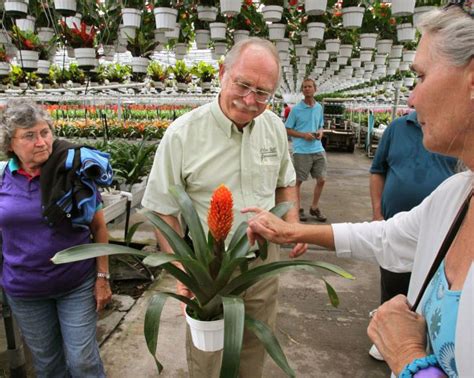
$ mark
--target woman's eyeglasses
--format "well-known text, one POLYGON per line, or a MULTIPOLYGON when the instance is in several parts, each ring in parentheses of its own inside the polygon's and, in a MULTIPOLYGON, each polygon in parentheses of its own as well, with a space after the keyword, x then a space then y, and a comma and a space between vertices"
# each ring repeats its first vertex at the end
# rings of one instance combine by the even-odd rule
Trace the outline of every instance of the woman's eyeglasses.
POLYGON ((39 133, 30 131, 20 136, 14 137, 11 138, 19 139, 25 142, 32 143, 37 141, 39 137, 39 136, 43 139, 47 139, 52 136, 52 132, 49 127, 45 129, 41 130, 39 133))

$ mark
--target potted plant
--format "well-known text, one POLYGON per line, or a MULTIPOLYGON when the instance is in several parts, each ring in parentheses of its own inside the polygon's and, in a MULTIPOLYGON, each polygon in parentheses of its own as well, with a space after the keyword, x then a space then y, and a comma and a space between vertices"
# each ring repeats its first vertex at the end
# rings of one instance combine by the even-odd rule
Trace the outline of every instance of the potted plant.
POLYGON ((156 0, 155 5, 153 10, 155 18, 155 26, 157 30, 168 32, 173 30, 177 21, 178 14, 178 10, 172 6, 176 3, 172 0, 156 0))
POLYGON ((136 36, 133 38, 128 38, 127 49, 132 55, 132 69, 134 73, 146 73, 149 62, 149 57, 153 52, 155 48, 159 43, 154 41, 154 36, 155 35, 151 36, 145 32, 147 31, 139 29, 141 30, 137 30, 136 36))
POLYGON ((51 60, 53 59, 55 52, 56 54, 57 39, 54 35, 53 38, 47 42, 41 44, 39 52, 38 68, 37 73, 40 76, 44 77, 49 75, 49 68, 51 64, 51 60))
POLYGON ((376 0, 373 6, 376 20, 377 24, 377 30, 379 38, 378 42, 376 44, 377 52, 380 54, 386 54, 390 53, 391 47, 394 39, 396 35, 396 28, 395 30, 396 21, 391 15, 390 7, 388 3, 379 2, 379 0, 376 0))
POLYGON ((216 1, 214 0, 198 0, 197 11, 197 16, 199 20, 203 21, 212 22, 216 20, 217 15, 218 11, 216 5, 216 1))
POLYGON ((36 71, 39 58, 39 52, 41 45, 38 35, 32 32, 28 31, 22 31, 16 26, 12 26, 11 38, 15 45, 18 49, 17 57, 22 67, 25 71, 36 71))
POLYGON ((318 42, 323 40, 326 27, 326 23, 328 22, 328 18, 324 13, 319 15, 311 15, 307 17, 306 22, 306 26, 308 34, 308 38, 309 40, 318 42))
POLYGON ((164 84, 165 80, 168 78, 168 70, 161 65, 159 61, 153 61, 148 65, 147 72, 150 77, 155 88, 159 90, 160 91, 164 89, 164 84))
POLYGON ((184 60, 177 60, 174 66, 170 66, 170 71, 174 76, 175 81, 176 79, 178 90, 186 93, 188 85, 192 80, 191 69, 186 66, 184 60))
POLYGON ((405 62, 407 62, 412 63, 414 59, 416 53, 417 43, 415 42, 407 42, 403 43, 404 48, 402 54, 404 63, 405 62))
POLYGON ((105 76, 108 82, 111 83, 123 83, 127 81, 131 76, 132 72, 130 66, 119 64, 121 63, 114 63, 108 65, 106 70, 106 74, 105 76))
POLYGON ((416 40, 415 39, 416 28, 413 25, 413 16, 405 16, 397 19, 397 23, 396 27, 397 33, 397 38, 399 42, 408 42, 416 40))
POLYGON ((122 23, 124 26, 128 26, 136 28, 139 28, 141 24, 141 14, 144 7, 144 0, 122 0, 122 23))
POLYGON ((51 9, 48 2, 39 2, 38 6, 35 9, 37 13, 34 15, 36 20, 35 23, 36 31, 41 42, 46 43, 50 41, 55 35, 54 27, 57 23, 56 19, 55 14, 51 9))
POLYGON ((263 19, 268 22, 278 22, 281 20, 283 13, 283 7, 284 3, 283 0, 262 0, 263 5, 262 11, 263 19))
POLYGON ((120 18, 121 9, 115 0, 107 0, 104 2, 99 3, 99 7, 98 12, 103 15, 100 23, 98 26, 98 42, 102 45, 104 52, 105 56, 112 56, 115 51, 114 45, 118 38, 120 18))
POLYGON ((69 65, 69 70, 68 68, 70 80, 73 82, 73 85, 76 84, 76 86, 84 85, 86 80, 86 76, 85 73, 80 67, 77 63, 71 62, 69 65))
POLYGON ((79 25, 75 24, 71 29, 64 20, 60 20, 61 33, 66 45, 74 49, 74 55, 79 66, 84 69, 92 69, 97 66, 96 51, 96 30, 95 26, 90 26, 82 21, 79 25))
POLYGON ((360 35, 359 39, 360 41, 360 49, 375 49, 376 42, 378 34, 377 24, 377 20, 374 12, 374 8, 366 8, 364 13, 360 30, 359 29, 360 35))
POLYGON ((323 14, 326 12, 328 0, 305 0, 305 11, 307 15, 318 15, 323 14))
POLYGON ((222 15, 227 17, 234 16, 240 12, 243 0, 220 0, 220 12, 222 15))
POLYGON ((362 0, 343 0, 342 6, 342 10, 343 24, 344 28, 355 29, 361 27, 363 17, 365 12, 365 8, 363 4, 362 0))
POLYGON ((210 41, 210 32, 209 25, 208 21, 194 20, 194 38, 196 45, 197 49, 206 49, 210 41))
POLYGON ((207 63, 203 61, 199 61, 192 69, 192 73, 196 75, 199 78, 201 87, 203 91, 209 91, 210 89, 212 80, 214 80, 217 71, 212 64, 207 63))
POLYGON ((404 16, 413 15, 414 11, 415 5, 416 0, 392 0, 391 12, 394 17, 400 17, 404 16))
POLYGON ((410 88, 414 85, 416 76, 414 72, 408 69, 408 70, 403 71, 401 72, 403 79, 403 85, 408 88, 410 88))
POLYGON ((219 14, 214 22, 209 23, 210 35, 211 40, 215 41, 226 40, 226 27, 227 29, 226 19, 223 15, 219 14))
MULTIPOLYGON (((278 365, 291 377, 294 373, 288 364, 277 340, 267 325, 245 314, 244 301, 238 296, 259 280, 276 274, 291 267, 310 269, 323 268, 347 278, 353 278, 350 274, 331 264, 305 260, 297 260, 273 262, 249 269, 247 255, 251 255, 246 233, 247 226, 244 221, 237 229, 227 246, 225 241, 233 223, 232 196, 229 190, 223 185, 214 192, 211 199, 208 219, 209 233, 206 239, 200 220, 187 194, 182 187, 171 187, 170 191, 178 203, 183 217, 188 227, 193 243, 193 249, 166 223, 158 216, 152 212, 144 212, 152 224, 159 229, 172 247, 174 254, 158 253, 148 253, 117 245, 107 244, 91 244, 73 247, 58 253, 51 259, 55 263, 65 263, 103 255, 127 253, 145 257, 143 263, 154 266, 160 266, 185 285, 195 294, 193 299, 172 293, 160 292, 153 297, 146 312, 144 330, 148 348, 154 358, 159 372, 163 367, 155 356, 161 315, 166 299, 172 297, 186 304, 186 317, 198 321, 217 321, 223 324, 224 336, 219 337, 220 345, 214 347, 224 349, 221 372, 230 378, 238 376, 241 349, 244 327, 257 335, 278 365), (181 263, 183 270, 179 269, 172 263, 181 263)), ((292 205, 284 202, 276 206, 272 212, 281 218, 292 205)), ((338 305, 337 295, 332 287, 324 280, 332 305, 338 305)), ((262 245, 259 258, 266 259, 266 246, 262 245)))
POLYGON ((4 77, 8 76, 10 69, 10 59, 7 54, 4 45, 0 45, 0 78, 4 78, 4 77))

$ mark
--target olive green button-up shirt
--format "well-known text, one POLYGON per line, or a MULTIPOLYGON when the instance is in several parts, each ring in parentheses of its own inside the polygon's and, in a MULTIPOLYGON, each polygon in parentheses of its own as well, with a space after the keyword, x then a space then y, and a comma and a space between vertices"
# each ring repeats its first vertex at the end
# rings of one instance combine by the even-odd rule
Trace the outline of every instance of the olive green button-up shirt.
POLYGON ((240 131, 222 112, 217 100, 202 106, 184 115, 172 123, 167 130, 157 150, 142 203, 143 206, 160 214, 179 216, 179 208, 174 199, 168 192, 170 185, 182 185, 191 199, 207 234, 207 216, 210 199, 214 190, 221 184, 225 184, 232 192, 234 204, 234 219, 231 235, 242 221, 247 220, 249 215, 239 213, 243 207, 257 206, 268 210, 275 205, 275 189, 295 185, 295 173, 289 154, 287 136, 284 125, 277 115, 267 110, 240 131))

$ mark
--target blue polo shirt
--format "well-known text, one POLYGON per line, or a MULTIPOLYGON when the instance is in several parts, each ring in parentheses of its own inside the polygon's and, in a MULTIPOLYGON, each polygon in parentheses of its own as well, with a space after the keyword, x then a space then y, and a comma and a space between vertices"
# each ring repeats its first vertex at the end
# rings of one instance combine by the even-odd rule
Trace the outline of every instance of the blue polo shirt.
POLYGON ((4 261, 1 283, 7 293, 13 297, 34 298, 39 298, 70 291, 83 283, 95 270, 96 263, 94 259, 66 264, 55 265, 50 260, 56 252, 75 245, 90 243, 91 237, 90 230, 82 228, 73 228, 71 222, 65 221, 54 227, 49 227, 42 217, 40 182, 39 176, 30 178, 18 173, 18 166, 14 160, 10 160, 8 166, 5 170, 0 188, 0 227, 3 240, 2 248, 4 261))
MULTIPOLYGON (((320 129, 324 126, 323 107, 318 103, 316 103, 312 106, 307 105, 303 100, 293 107, 285 124, 285 127, 300 132, 311 132, 313 133, 320 129)), ((306 154, 316 153, 325 151, 320 140, 307 141, 302 138, 292 137, 293 149, 293 153, 306 154)))
POLYGON ((423 132, 417 121, 416 111, 394 120, 384 132, 376 152, 370 171, 374 174, 380 174, 385 176, 385 183, 382 196, 382 214, 386 220, 399 212, 408 211, 419 204, 444 180, 454 174, 454 170, 457 163, 456 159, 427 151, 423 145, 423 132))

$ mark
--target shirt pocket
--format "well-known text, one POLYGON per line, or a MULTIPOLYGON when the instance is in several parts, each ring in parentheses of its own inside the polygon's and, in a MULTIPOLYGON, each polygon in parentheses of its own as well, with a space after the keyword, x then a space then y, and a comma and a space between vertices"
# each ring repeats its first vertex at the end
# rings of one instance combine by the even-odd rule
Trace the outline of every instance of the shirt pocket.
POLYGON ((255 193, 262 197, 266 197, 273 196, 275 192, 278 180, 279 170, 280 165, 276 162, 270 162, 268 161, 263 164, 259 164, 257 167, 256 178, 254 181, 254 189, 255 193))

